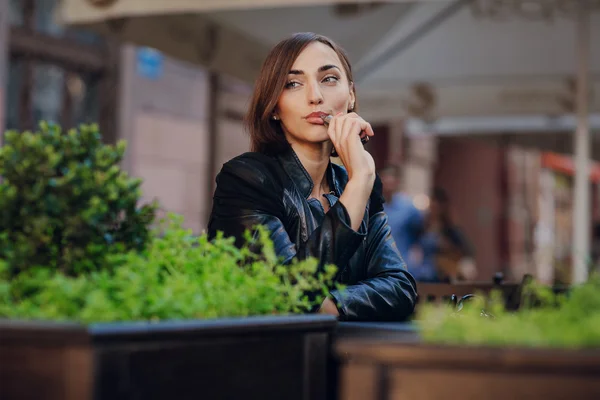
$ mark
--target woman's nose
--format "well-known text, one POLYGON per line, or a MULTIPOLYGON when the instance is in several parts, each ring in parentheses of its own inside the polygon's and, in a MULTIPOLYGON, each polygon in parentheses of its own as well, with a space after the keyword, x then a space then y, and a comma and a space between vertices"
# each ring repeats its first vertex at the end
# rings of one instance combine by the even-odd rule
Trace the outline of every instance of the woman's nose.
POLYGON ((307 93, 309 103, 312 105, 316 105, 324 103, 323 102, 323 97, 320 89, 318 83, 317 84, 316 82, 309 85, 308 86, 308 95, 307 93))

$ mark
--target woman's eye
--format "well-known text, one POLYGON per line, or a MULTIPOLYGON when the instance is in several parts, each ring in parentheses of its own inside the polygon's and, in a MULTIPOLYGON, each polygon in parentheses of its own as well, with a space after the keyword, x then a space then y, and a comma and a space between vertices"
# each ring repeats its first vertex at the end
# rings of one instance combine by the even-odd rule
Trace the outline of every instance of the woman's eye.
POLYGON ((299 84, 299 82, 292 81, 287 83, 286 82, 285 88, 294 88, 298 86, 299 84))
POLYGON ((323 81, 328 83, 332 82, 336 82, 340 79, 338 77, 334 76, 326 76, 323 81))

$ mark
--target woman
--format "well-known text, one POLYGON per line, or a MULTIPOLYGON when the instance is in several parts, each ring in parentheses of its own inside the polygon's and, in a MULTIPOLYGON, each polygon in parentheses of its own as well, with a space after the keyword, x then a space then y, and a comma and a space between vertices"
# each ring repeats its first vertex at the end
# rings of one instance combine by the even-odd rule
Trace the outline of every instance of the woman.
POLYGON ((394 244, 382 206, 381 183, 376 181, 374 160, 361 144, 360 135, 374 136, 371 126, 356 114, 356 98, 350 65, 345 52, 329 39, 313 33, 300 33, 282 41, 273 48, 264 63, 256 83, 246 120, 253 150, 233 159, 224 165, 216 180, 217 184, 209 226, 210 238, 220 230, 227 236, 236 236, 238 246, 243 244, 243 232, 258 224, 267 226, 277 254, 286 264, 295 258, 317 257, 322 265, 335 264, 338 268, 337 281, 347 285, 343 292, 331 291, 321 306, 320 312, 335 315, 342 320, 403 320, 412 314, 416 299, 415 284, 394 244), (330 156, 334 147, 345 168, 331 163, 330 156), (322 117, 329 114, 335 116, 328 126, 324 124, 322 117))
POLYGON ((450 204, 448 196, 442 188, 435 188, 432 193, 429 211, 426 217, 424 230, 419 241, 418 246, 422 253, 422 262, 409 269, 418 282, 453 282, 461 280, 473 280, 477 272, 473 258, 473 251, 465 236, 452 219, 450 212, 450 204))

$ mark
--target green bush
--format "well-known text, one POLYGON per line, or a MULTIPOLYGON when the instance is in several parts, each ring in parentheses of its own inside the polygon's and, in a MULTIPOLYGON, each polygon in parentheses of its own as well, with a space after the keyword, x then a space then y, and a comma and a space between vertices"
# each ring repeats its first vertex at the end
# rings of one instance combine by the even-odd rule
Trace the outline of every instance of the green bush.
POLYGON ((328 292, 336 270, 335 266, 327 266, 322 272, 317 269, 317 259, 310 259, 284 266, 279 264, 266 229, 258 226, 258 235, 254 240, 247 233, 247 245, 238 250, 232 238, 219 237, 209 242, 206 235, 194 237, 191 231, 181 228, 182 217, 171 215, 164 230, 156 229, 146 250, 111 255, 107 258, 113 268, 82 273, 75 277, 47 268, 32 268, 9 280, 6 264, 0 264, 0 318, 66 320, 88 322, 208 318, 276 314, 302 313, 321 303, 328 292), (249 248, 260 250, 257 254, 249 248), (307 295, 316 293, 315 297, 307 295))
POLYGON ((182 217, 171 214, 161 225, 153 227, 156 204, 138 207, 140 179, 131 179, 118 166, 126 147, 122 142, 115 147, 102 144, 97 127, 89 126, 63 134, 58 126, 42 124, 40 132, 19 134, 15 132, 7 132, 4 146, 0 151, 0 173, 4 179, 0 186, 0 318, 58 320, 90 322, 209 318, 306 312, 321 303, 331 287, 336 268, 332 265, 318 271, 318 260, 310 259, 284 266, 278 262, 267 231, 264 227, 257 227, 258 236, 246 235, 247 245, 238 250, 233 239, 220 236, 209 242, 206 235, 196 237, 181 227, 182 217))
POLYGON ((3 178, 0 188, 0 258, 6 262, 9 274, 13 276, 36 266, 49 267, 69 275, 85 271, 94 271, 105 267, 107 256, 131 250, 143 250, 147 243, 156 208, 155 204, 138 207, 141 180, 131 178, 118 167, 123 157, 126 145, 122 141, 115 147, 103 144, 97 127, 93 125, 63 133, 59 126, 42 123, 39 131, 20 133, 12 131, 5 134, 4 146, 0 150, 0 174, 3 178))
POLYGON ((566 294, 555 294, 548 288, 533 283, 525 287, 522 305, 518 311, 510 312, 505 309, 501 293, 494 291, 488 299, 482 296, 475 298, 464 306, 458 313, 449 308, 426 305, 421 308, 417 320, 425 342, 436 344, 494 346, 552 347, 557 348, 600 348, 600 276, 594 274, 586 283, 572 287, 566 294), (482 309, 493 317, 482 317, 482 309), (536 299, 535 304, 529 299, 536 299))

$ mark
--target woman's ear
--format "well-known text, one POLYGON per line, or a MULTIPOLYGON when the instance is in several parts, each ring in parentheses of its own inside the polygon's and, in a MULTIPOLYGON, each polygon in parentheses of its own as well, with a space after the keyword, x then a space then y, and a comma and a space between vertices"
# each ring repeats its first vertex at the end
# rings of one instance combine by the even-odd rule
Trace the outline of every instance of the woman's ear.
POLYGON ((275 108, 271 113, 271 119, 276 121, 280 119, 279 117, 277 108, 275 108))
POLYGON ((350 96, 349 109, 353 111, 355 107, 356 100, 354 82, 352 81, 350 81, 350 96))

